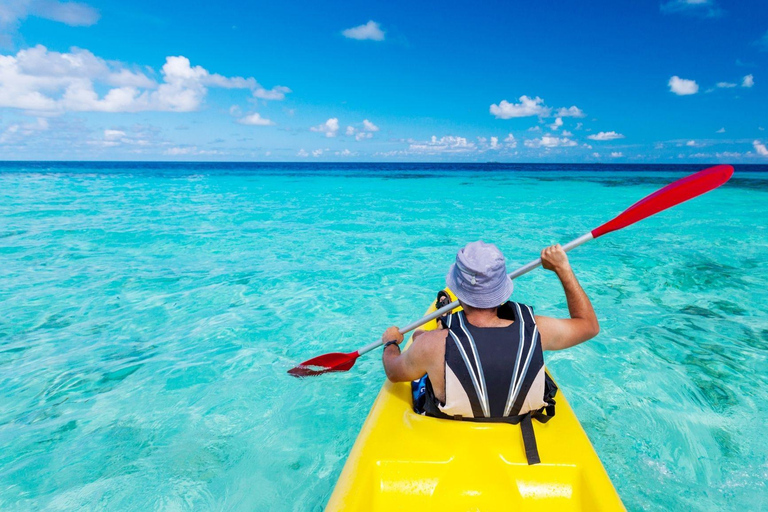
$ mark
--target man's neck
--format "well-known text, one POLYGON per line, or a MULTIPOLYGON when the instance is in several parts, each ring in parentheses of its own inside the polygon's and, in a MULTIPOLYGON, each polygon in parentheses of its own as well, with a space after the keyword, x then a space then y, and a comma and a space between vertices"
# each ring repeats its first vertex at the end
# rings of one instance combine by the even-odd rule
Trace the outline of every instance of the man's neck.
POLYGON ((484 309, 480 309, 472 307, 466 305, 462 305, 467 318, 473 325, 482 326, 489 324, 495 324, 498 320, 498 314, 497 312, 498 308, 484 309))

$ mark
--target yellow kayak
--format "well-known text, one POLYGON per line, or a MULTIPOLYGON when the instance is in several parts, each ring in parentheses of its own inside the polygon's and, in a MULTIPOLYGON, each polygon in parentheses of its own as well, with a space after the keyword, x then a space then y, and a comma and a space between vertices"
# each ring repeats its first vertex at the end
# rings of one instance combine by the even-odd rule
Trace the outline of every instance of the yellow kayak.
MULTIPOLYGON (((519 425, 462 422, 422 416, 413 412, 410 383, 392 383, 387 381, 383 386, 359 434, 328 503, 326 511, 498 511, 503 510, 568 511, 572 510, 595 511, 625 510, 620 499, 580 423, 559 389, 556 398, 556 416, 546 423, 533 422, 541 463, 528 466, 519 425)), ((437 328, 433 320, 422 329, 437 328)))

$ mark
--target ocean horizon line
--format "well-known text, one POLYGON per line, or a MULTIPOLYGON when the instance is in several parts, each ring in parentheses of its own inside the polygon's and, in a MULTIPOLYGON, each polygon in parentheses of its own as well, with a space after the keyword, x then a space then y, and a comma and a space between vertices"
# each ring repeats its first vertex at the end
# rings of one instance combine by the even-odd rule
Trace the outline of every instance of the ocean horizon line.
POLYGON ((386 168, 396 168, 406 166, 427 166, 439 168, 449 168, 459 166, 466 168, 491 168, 510 169, 519 167, 548 169, 562 171, 563 166, 579 168, 610 168, 611 172, 630 168, 657 171, 672 167, 683 170, 722 165, 733 165, 736 169, 748 167, 751 171, 768 172, 768 164, 756 163, 740 163, 736 164, 718 163, 671 163, 579 162, 463 162, 459 161, 447 162, 414 161, 392 162, 363 161, 229 161, 155 160, 0 160, 0 167, 26 165, 67 166, 84 164, 100 166, 128 167, 137 165, 156 166, 187 166, 191 165, 205 167, 228 166, 251 166, 268 167, 291 166, 316 168, 338 166, 353 168, 363 166, 386 168))

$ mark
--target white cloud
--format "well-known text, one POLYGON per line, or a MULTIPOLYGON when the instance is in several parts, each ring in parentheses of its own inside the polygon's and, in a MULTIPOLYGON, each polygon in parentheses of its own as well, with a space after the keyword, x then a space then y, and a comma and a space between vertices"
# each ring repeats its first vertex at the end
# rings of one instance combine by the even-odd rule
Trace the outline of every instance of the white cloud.
POLYGON ((41 117, 37 117, 34 123, 16 123, 9 126, 0 135, 0 144, 5 144, 17 142, 37 133, 37 132, 46 131, 50 128, 49 121, 41 117))
POLYGON ((545 148, 562 147, 566 147, 577 146, 576 142, 566 137, 560 138, 555 136, 545 135, 540 138, 526 140, 524 143, 526 147, 532 148, 547 147, 545 148))
POLYGON ((371 132, 375 132, 379 131, 379 127, 374 124, 367 119, 363 119, 363 129, 366 131, 371 132))
MULTIPOLYGON (((537 96, 533 98, 525 95, 519 98, 519 103, 511 103, 506 100, 502 100, 499 104, 492 104, 489 109, 490 113, 498 119, 505 119, 536 116, 543 118, 552 115, 552 108, 545 105, 543 99, 537 96)), ((585 113, 575 105, 570 107, 557 109, 554 115, 556 118, 571 117, 585 117, 585 113)), ((562 126, 562 119, 554 121, 556 127, 562 126)))
MULTIPOLYGON (((157 128, 150 126, 135 125, 130 129, 106 129, 102 131, 102 136, 84 141, 90 146, 105 148, 112 148, 120 146, 134 148, 130 150, 135 153, 141 153, 145 149, 150 148, 157 150, 169 146, 167 142, 163 140, 157 128)), ((179 146, 175 151, 184 151, 184 153, 180 152, 177 154, 186 154, 194 152, 197 154, 205 154, 205 150, 198 151, 195 146, 179 146)), ((174 148, 167 148, 163 153, 168 154, 174 148)))
POLYGON ((432 136, 430 140, 421 142, 417 141, 411 141, 409 148, 411 152, 434 153, 461 153, 474 151, 478 148, 475 143, 468 141, 465 137, 451 136, 444 136, 438 139, 436 136, 432 136))
POLYGON ((562 108, 558 109, 555 115, 559 117, 571 117, 582 118, 586 116, 584 112, 575 105, 568 108, 562 108))
POLYGON ((758 155, 763 156, 768 156, 768 149, 765 144, 760 143, 760 141, 756 140, 753 141, 753 146, 758 155))
POLYGON ((597 134, 590 135, 586 138, 593 140, 598 141, 606 141, 624 138, 625 136, 614 131, 610 131, 608 132, 600 132, 597 134))
POLYGON ((335 154, 336 156, 347 157, 356 156, 358 152, 353 152, 348 149, 345 149, 341 151, 336 151, 335 154))
POLYGON ((609 155, 613 158, 619 158, 624 156, 622 152, 613 152, 609 155))
POLYGON ((260 87, 254 78, 230 77, 210 73, 200 66, 192 66, 187 58, 182 56, 168 56, 161 70, 162 81, 158 83, 140 71, 128 69, 124 64, 104 60, 85 50, 74 48, 68 53, 49 51, 42 44, 22 51, 14 55, 0 55, 0 106, 56 114, 67 112, 129 112, 152 111, 186 112, 197 110, 204 101, 209 87, 256 90, 260 87), (103 96, 95 91, 104 89, 103 96))
POLYGON ((563 122, 561 117, 557 117, 554 123, 550 125, 549 126, 551 130, 555 131, 559 129, 559 128, 563 126, 563 122))
POLYGON ((722 127, 722 128, 716 131, 716 133, 725 133, 726 131, 724 127, 722 127))
POLYGON ((121 130, 105 129, 103 135, 105 140, 112 141, 120 139, 126 137, 126 132, 121 130))
POLYGON ((275 86, 271 89, 266 89, 262 87, 258 87, 254 89, 253 94, 254 97, 259 99, 275 101, 280 101, 285 99, 285 94, 293 92, 290 88, 283 86, 275 86))
POLYGON ((728 82, 718 82, 716 85, 716 87, 721 88, 732 88, 737 87, 737 84, 728 82))
POLYGON ((339 128, 339 123, 338 118, 330 118, 324 123, 320 125, 310 128, 311 131, 317 132, 324 133, 326 137, 334 137, 338 134, 339 128))
POLYGON ((72 26, 91 26, 99 20, 99 12, 86 4, 77 2, 62 2, 55 0, 12 0, 0 2, 0 31, 9 34, 14 33, 21 21, 30 16, 38 17, 49 20, 63 23, 72 26))
POLYGON ((715 0, 671 0, 661 4, 660 8, 662 12, 671 13, 680 13, 711 18, 718 17, 723 14, 723 10, 716 5, 715 0))
POLYGON ((216 150, 210 150, 200 149, 196 146, 180 146, 176 147, 172 147, 165 150, 164 154, 172 156, 179 156, 202 155, 217 155, 224 154, 220 151, 216 150))
POLYGON ((156 87, 156 82, 148 77, 144 73, 137 71, 131 71, 127 69, 119 69, 121 70, 110 73, 105 79, 105 83, 109 85, 120 87, 151 88, 156 87))
POLYGON ((745 76, 744 75, 741 86, 747 88, 751 88, 754 84, 754 79, 752 74, 750 74, 745 76))
POLYGON ((502 142, 498 136, 483 137, 478 135, 475 142, 464 137, 449 135, 440 137, 434 136, 425 141, 410 139, 404 140, 409 143, 408 149, 374 153, 374 156, 395 157, 406 157, 416 155, 448 155, 452 158, 479 156, 491 151, 503 152, 507 155, 519 154, 510 150, 516 147, 517 143, 513 135, 509 134, 502 142))
POLYGON ((599 158, 600 157, 600 153, 595 152, 591 154, 593 155, 592 156, 596 158, 599 158))
POLYGON ((308 157, 309 155, 309 154, 306 150, 302 148, 297 152, 297 156, 304 158, 308 157))
POLYGON ((164 153, 168 155, 174 156, 185 155, 192 153, 196 148, 189 146, 191 147, 172 147, 167 149, 164 153))
POLYGON ((258 112, 254 112, 245 116, 237 121, 238 123, 246 125, 259 126, 270 126, 275 124, 274 122, 268 119, 262 117, 258 112))
POLYGON ((670 88, 670 91, 678 95, 689 95, 696 94, 699 88, 698 84, 693 80, 683 79, 677 76, 673 76, 669 81, 668 84, 670 88))
POLYGON ((714 155, 719 158, 731 158, 742 157, 741 153, 737 152, 731 152, 725 151, 727 152, 718 152, 714 155))
POLYGON ((312 156, 316 158, 319 157, 323 154, 324 150, 322 149, 317 149, 312 151, 312 156))
POLYGON ((552 109, 543 105, 543 101, 540 97, 530 98, 524 95, 519 98, 520 103, 514 104, 503 99, 498 105, 494 104, 490 105, 490 113, 498 119, 506 119, 531 116, 548 117, 552 109))
POLYGON ((478 150, 482 152, 486 151, 490 151, 501 150, 503 146, 499 144, 499 138, 496 136, 492 136, 489 138, 479 136, 477 137, 478 145, 478 150))
POLYGON ((345 37, 358 40, 366 40, 383 41, 385 38, 385 32, 381 30, 379 23, 370 20, 366 24, 343 30, 342 33, 345 37))
POLYGON ((63 23, 72 26, 90 26, 94 24, 99 20, 100 16, 98 11, 86 4, 78 2, 62 2, 54 0, 34 0, 28 3, 30 8, 29 12, 31 15, 63 23))
POLYGON ((362 123, 362 128, 356 128, 350 125, 346 129, 345 135, 350 136, 354 136, 357 141, 373 138, 373 133, 378 131, 381 129, 372 122, 365 118, 362 123))
POLYGON ((564 130, 562 133, 563 136, 568 137, 572 136, 573 135, 572 132, 568 131, 569 130, 564 130))

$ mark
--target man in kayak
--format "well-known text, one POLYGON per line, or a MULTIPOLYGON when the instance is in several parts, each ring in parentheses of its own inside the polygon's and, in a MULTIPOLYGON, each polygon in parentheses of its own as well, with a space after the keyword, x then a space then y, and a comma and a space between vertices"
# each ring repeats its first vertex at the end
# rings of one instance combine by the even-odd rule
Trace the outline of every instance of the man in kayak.
POLYGON ((460 250, 446 277, 447 285, 461 303, 462 311, 441 318, 442 328, 426 331, 415 331, 410 348, 401 353, 399 345, 404 339, 395 326, 387 329, 382 338, 386 343, 383 355, 383 363, 388 379, 394 382, 421 380, 426 397, 422 412, 428 415, 455 419, 500 418, 516 423, 526 416, 545 421, 544 411, 553 406, 556 388, 545 372, 542 351, 566 349, 593 338, 599 331, 598 321, 589 299, 579 284, 561 245, 548 246, 541 252, 542 266, 558 275, 565 293, 571 318, 563 319, 534 315, 531 307, 508 300, 513 290, 513 282, 508 278, 504 257, 496 246, 479 241, 469 244, 460 250))

